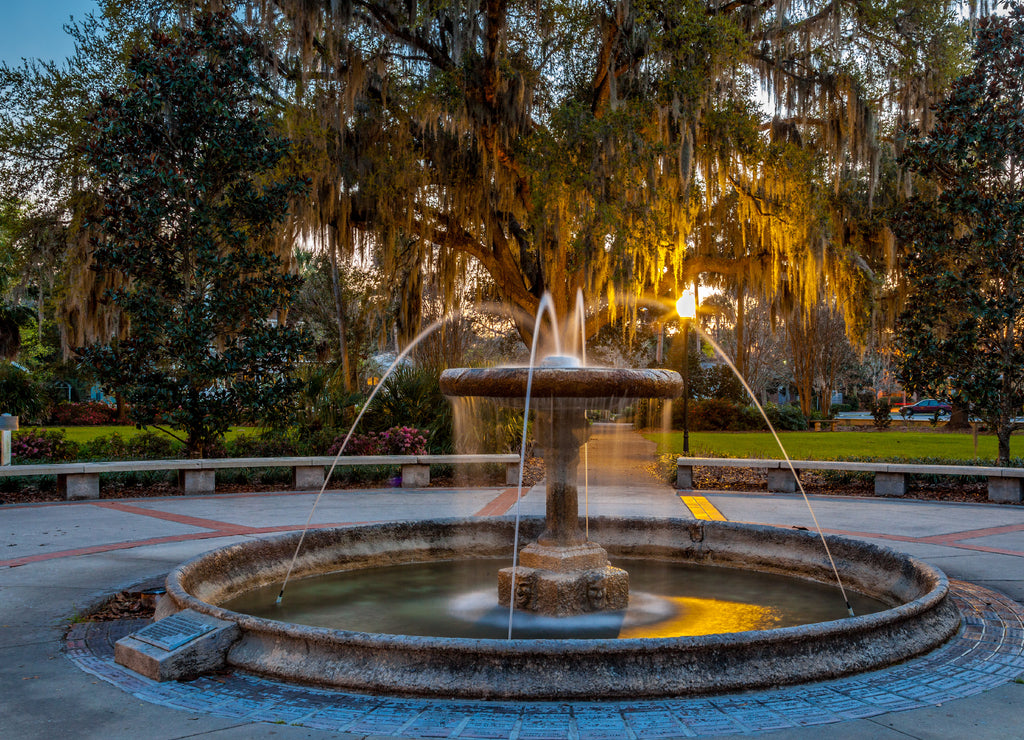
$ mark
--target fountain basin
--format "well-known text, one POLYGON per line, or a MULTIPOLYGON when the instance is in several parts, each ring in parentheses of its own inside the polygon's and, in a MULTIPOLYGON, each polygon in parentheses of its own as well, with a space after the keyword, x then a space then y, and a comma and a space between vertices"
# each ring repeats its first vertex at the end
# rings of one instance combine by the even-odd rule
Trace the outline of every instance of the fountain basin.
MULTIPOLYGON (((892 550, 832 536, 828 541, 847 587, 894 605, 885 611, 853 618, 772 630, 674 638, 497 640, 395 636, 296 625, 242 614, 217 606, 240 592, 282 580, 298 538, 297 534, 237 544, 208 553, 182 564, 167 577, 167 593, 176 609, 189 608, 239 624, 242 635, 227 654, 230 665, 273 677, 364 692, 444 697, 532 699, 536 700, 682 696, 821 680, 887 665, 926 652, 952 636, 959 628, 959 614, 948 596, 948 581, 941 571, 892 550)), ((799 576, 828 583, 831 573, 819 539, 808 532, 760 526, 672 519, 591 519, 590 527, 613 557, 685 561, 799 576)), ((508 519, 452 520, 445 519, 310 531, 296 566, 296 576, 405 563, 508 555, 514 523, 508 519)), ((527 536, 536 536, 545 525, 542 519, 527 519, 520 525, 527 536)))

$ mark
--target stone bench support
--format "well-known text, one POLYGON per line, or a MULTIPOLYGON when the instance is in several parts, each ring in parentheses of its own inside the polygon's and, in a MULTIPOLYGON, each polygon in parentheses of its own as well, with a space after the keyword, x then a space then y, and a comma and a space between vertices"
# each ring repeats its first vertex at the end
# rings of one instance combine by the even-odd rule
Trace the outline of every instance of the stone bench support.
POLYGON ((677 471, 676 488, 682 490, 689 490, 693 488, 693 466, 687 465, 677 465, 677 471))
POLYGON ((416 488, 429 486, 430 480, 430 468, 428 464, 407 464, 401 466, 401 479, 403 488, 416 488))
POLYGON ((293 489, 297 491, 318 491, 323 488, 325 481, 325 470, 323 465, 303 466, 297 465, 293 467, 292 484, 293 489))
POLYGON ((178 474, 179 486, 183 489, 185 493, 196 494, 211 493, 215 491, 215 471, 202 469, 200 470, 180 470, 178 474))
POLYGON ((1024 498, 1022 495, 1022 482, 1021 478, 998 477, 988 477, 988 500, 995 502, 1021 502, 1024 498))
POLYGON ((797 481, 792 471, 787 468, 781 469, 769 469, 767 472, 767 488, 769 492, 792 493, 797 490, 797 481))
POLYGON ((518 461, 513 463, 506 463, 506 476, 505 481, 507 486, 514 486, 519 484, 520 463, 518 461))
POLYGON ((99 499, 99 473, 84 473, 82 474, 57 474, 57 481, 58 494, 63 496, 67 500, 80 500, 99 499))
POLYGON ((905 496, 906 490, 906 486, 905 475, 901 473, 894 473, 876 472, 874 482, 874 491, 876 496, 901 497, 905 496))

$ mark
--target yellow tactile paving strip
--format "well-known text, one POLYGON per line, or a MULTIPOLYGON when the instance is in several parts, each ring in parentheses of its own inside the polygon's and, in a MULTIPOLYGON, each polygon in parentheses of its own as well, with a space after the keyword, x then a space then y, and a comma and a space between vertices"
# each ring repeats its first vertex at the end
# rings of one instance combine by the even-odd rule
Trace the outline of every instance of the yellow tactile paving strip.
POLYGON ((701 520, 727 521, 726 517, 706 498, 702 496, 695 496, 681 495, 680 498, 690 511, 695 518, 701 520))

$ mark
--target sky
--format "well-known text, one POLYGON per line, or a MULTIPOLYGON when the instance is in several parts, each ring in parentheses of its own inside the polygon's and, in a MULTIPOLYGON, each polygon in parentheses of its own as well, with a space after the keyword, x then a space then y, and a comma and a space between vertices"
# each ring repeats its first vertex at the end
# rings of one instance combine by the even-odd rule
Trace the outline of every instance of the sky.
POLYGON ((96 8, 95 0, 0 0, 0 60, 12 65, 20 63, 22 57, 61 61, 74 51, 70 37, 62 29, 72 15, 77 19, 84 18, 86 14, 96 8))

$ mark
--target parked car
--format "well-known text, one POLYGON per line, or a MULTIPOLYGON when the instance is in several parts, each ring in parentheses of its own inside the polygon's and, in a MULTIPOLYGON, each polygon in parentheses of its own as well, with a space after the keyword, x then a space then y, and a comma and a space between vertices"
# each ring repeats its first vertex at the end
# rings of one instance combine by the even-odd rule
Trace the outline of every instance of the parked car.
POLYGON ((951 414, 952 409, 951 405, 932 399, 923 399, 915 403, 904 406, 899 409, 899 413, 905 418, 911 418, 915 415, 934 416, 936 415, 943 416, 951 414))

